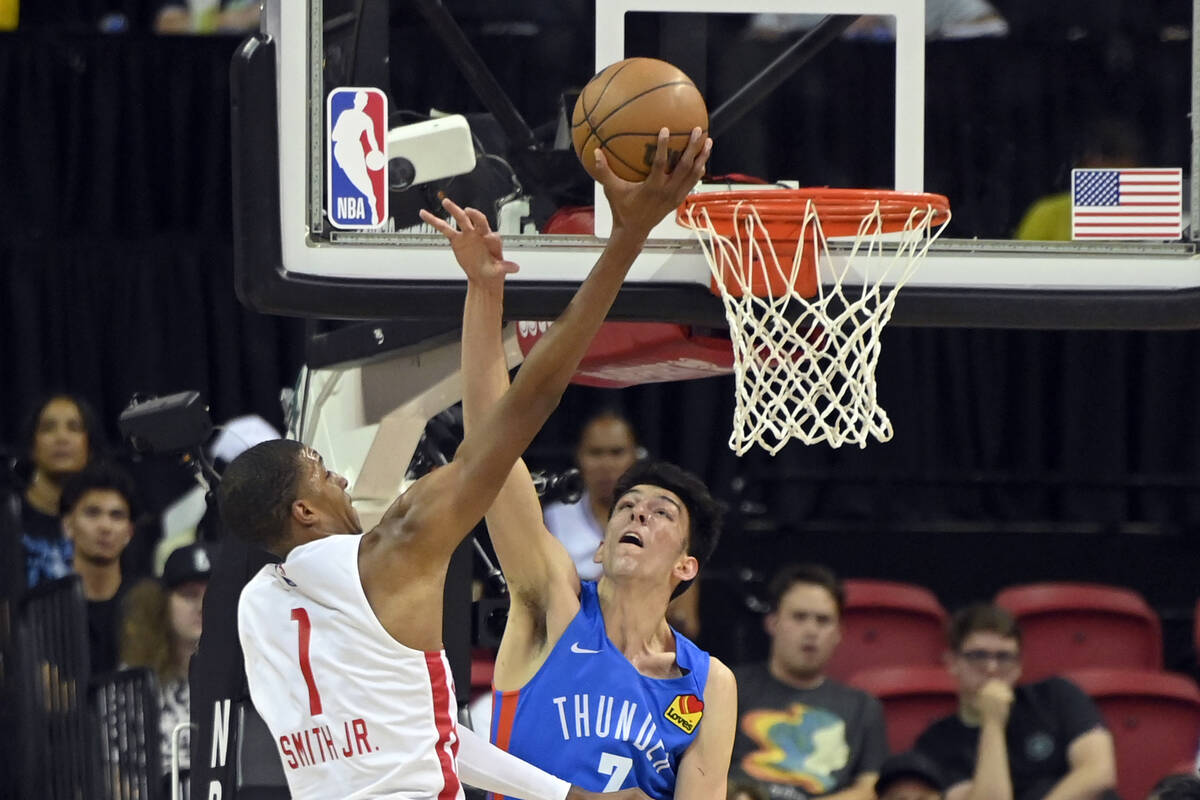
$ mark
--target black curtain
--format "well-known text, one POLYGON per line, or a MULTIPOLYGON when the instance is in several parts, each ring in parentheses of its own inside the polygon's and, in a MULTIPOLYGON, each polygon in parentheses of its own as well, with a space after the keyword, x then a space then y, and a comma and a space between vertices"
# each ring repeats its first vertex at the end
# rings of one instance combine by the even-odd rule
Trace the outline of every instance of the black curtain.
POLYGON ((291 385, 302 356, 302 323, 253 313, 240 306, 233 293, 230 228, 229 61, 238 40, 230 38, 107 37, 46 31, 0 36, 0 103, 7 111, 0 126, 0 216, 8 222, 0 236, 0 354, 6 391, 0 394, 0 441, 14 442, 17 426, 35 397, 46 391, 73 390, 93 401, 110 429, 133 393, 159 394, 195 388, 209 401, 215 421, 255 412, 280 425, 279 387, 291 385))

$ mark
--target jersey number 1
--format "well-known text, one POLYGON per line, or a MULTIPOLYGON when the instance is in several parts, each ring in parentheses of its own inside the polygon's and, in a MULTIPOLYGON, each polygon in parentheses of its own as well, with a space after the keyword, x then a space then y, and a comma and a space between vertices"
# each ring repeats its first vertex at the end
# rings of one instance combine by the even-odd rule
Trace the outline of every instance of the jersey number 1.
POLYGON ((310 713, 313 717, 322 713, 321 698, 313 677, 309 656, 311 629, 311 624, 307 611, 303 608, 293 608, 291 612, 291 620, 298 622, 298 653, 300 668, 308 689, 310 713))

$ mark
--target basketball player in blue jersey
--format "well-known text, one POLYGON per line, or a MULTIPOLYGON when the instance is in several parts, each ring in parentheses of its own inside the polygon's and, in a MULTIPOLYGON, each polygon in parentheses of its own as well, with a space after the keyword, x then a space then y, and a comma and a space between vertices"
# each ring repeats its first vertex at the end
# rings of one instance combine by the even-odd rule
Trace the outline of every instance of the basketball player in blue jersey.
MULTIPOLYGON (((671 628, 664 619, 669 601, 689 585, 715 547, 722 512, 699 479, 666 463, 633 467, 618 484, 613 511, 596 558, 604 570, 599 582, 581 582, 569 554, 544 527, 539 502, 527 469, 519 460, 485 518, 513 597, 495 669, 492 739, 499 747, 583 788, 607 791, 636 786, 655 798, 723 800, 736 721, 736 687, 731 671, 671 628)), ((459 232, 443 229, 469 279, 463 338, 464 408, 468 437, 506 391, 508 379, 501 339, 502 283, 507 270, 498 235, 490 231, 482 214, 445 204, 459 224, 459 232)))

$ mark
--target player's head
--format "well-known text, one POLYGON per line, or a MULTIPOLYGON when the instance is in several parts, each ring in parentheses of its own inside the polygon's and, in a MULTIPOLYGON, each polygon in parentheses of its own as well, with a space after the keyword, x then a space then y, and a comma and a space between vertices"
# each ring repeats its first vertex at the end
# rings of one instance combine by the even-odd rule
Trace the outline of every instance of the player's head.
POLYGON ((321 456, 310 448, 292 440, 268 440, 248 449, 232 461, 224 472, 218 495, 221 517, 226 526, 244 542, 282 556, 296 546, 331 534, 360 532, 362 526, 345 490, 347 483, 341 476, 327 469, 321 456))
POLYGON ((951 619, 948 630, 948 650, 946 657, 948 668, 958 683, 960 696, 965 699, 973 696, 989 680, 1000 680, 1013 687, 1021 676, 1021 634, 1017 622, 1009 612, 997 606, 979 603, 960 610, 951 619))
POLYGON ((595 559, 605 565, 605 574, 614 577, 626 575, 660 576, 666 572, 679 584, 673 587, 672 596, 678 596, 688 587, 711 556, 719 539, 724 509, 699 478, 685 470, 667 462, 649 461, 636 463, 620 477, 614 489, 614 503, 604 540, 595 559))
POLYGON ((843 584, 829 568, 818 564, 793 564, 783 568, 774 576, 769 586, 771 609, 765 620, 765 627, 771 638, 770 663, 772 671, 778 675, 800 682, 808 682, 820 679, 840 640, 841 634, 840 622, 845 600, 843 584))
POLYGON ((96 566, 110 566, 118 563, 122 553, 132 539, 138 509, 135 486, 130 476, 117 466, 103 462, 94 462, 66 479, 60 499, 60 511, 65 535, 74 543, 74 560, 96 566))
POLYGON ((576 459, 583 483, 591 497, 612 505, 617 481, 637 460, 637 443, 631 423, 616 410, 606 409, 590 417, 582 428, 576 451, 576 459))

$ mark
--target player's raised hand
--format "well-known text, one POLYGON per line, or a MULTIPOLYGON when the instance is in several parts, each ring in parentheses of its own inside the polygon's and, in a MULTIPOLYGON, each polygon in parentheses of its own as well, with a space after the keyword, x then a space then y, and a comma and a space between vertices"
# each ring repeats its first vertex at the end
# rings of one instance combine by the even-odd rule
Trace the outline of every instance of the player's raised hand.
POLYGON ((469 280, 478 284, 492 287, 502 284, 505 276, 517 272, 519 268, 517 264, 504 259, 500 234, 492 231, 485 215, 477 209, 460 207, 448 198, 442 200, 443 207, 458 224, 457 230, 447 222, 424 209, 419 212, 422 220, 436 229, 449 241, 456 258, 469 280))
POLYGON ((622 179, 612 172, 601 148, 595 150, 596 168, 612 210, 614 229, 621 227, 644 236, 668 214, 673 212, 703 176, 712 147, 712 140, 704 135, 700 128, 693 129, 688 145, 675 163, 671 165, 668 148, 670 133, 664 126, 659 132, 654 160, 649 176, 642 182, 630 182, 622 179))
POLYGON ((641 789, 633 788, 601 793, 588 791, 572 785, 565 800, 651 800, 641 789))

